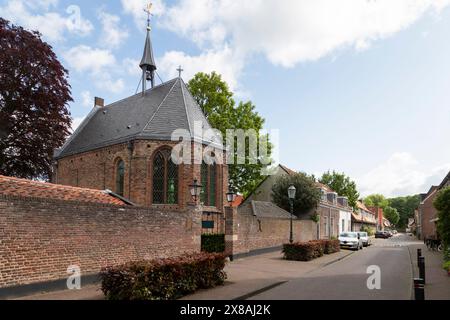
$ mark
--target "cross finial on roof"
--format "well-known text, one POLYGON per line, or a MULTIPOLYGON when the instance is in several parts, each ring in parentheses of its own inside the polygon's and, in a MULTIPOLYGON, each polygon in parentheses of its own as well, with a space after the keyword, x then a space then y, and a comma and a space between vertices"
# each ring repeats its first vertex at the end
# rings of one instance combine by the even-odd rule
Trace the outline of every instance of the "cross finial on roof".
POLYGON ((179 77, 181 77, 181 73, 185 70, 183 68, 182 70, 181 64, 176 70, 178 71, 179 75, 179 77))

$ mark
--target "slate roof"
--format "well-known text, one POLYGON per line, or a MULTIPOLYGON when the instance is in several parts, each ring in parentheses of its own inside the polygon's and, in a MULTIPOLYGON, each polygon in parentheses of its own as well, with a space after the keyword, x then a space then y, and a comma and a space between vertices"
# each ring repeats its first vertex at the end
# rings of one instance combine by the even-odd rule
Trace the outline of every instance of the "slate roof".
POLYGON ((203 138, 201 130, 194 130, 194 125, 204 130, 212 129, 201 109, 197 104, 181 78, 176 78, 146 91, 145 96, 140 93, 104 107, 95 107, 61 149, 55 153, 55 158, 61 158, 67 156, 137 139, 166 140, 170 141, 173 131, 177 129, 183 129, 187 131, 192 139, 204 143, 215 142, 214 147, 222 147, 220 137, 214 136, 207 139, 203 138))
POLYGON ((112 192, 83 188, 73 187, 48 183, 10 177, 2 176, 0 174, 0 195, 47 199, 73 201, 93 203, 114 205, 123 206, 131 203, 120 197, 116 196, 112 192))
POLYGON ((150 34, 150 30, 148 27, 147 32, 147 34, 145 43, 143 56, 141 60, 140 65, 141 68, 145 67, 149 67, 151 71, 152 70, 157 70, 154 58, 153 51, 150 34))
MULTIPOLYGON (((289 212, 279 207, 273 203, 272 202, 264 201, 251 201, 252 210, 254 215, 261 218, 271 218, 286 219, 290 219, 291 215, 289 212)), ((297 219, 297 217, 293 215, 293 219, 297 219)))

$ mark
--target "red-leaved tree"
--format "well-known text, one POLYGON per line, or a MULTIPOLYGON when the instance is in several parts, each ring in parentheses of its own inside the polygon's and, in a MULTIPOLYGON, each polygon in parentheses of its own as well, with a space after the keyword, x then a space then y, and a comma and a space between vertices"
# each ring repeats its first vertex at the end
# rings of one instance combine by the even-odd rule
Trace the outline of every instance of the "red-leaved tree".
POLYGON ((71 118, 68 108, 68 103, 72 100, 70 86, 67 81, 68 73, 58 60, 50 45, 42 41, 39 32, 31 32, 0 18, 0 174, 32 179, 48 179, 50 175, 53 152, 57 148, 61 147, 69 133, 71 118))

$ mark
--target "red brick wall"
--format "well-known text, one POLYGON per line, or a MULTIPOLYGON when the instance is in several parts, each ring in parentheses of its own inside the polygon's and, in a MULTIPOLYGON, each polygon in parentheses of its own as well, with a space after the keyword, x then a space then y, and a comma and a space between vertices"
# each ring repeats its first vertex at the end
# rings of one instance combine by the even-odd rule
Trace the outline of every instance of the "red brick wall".
POLYGON ((422 238, 428 238, 436 236, 436 224, 429 221, 436 218, 437 212, 433 205, 433 202, 438 192, 435 192, 427 198, 419 207, 419 212, 420 210, 422 218, 421 221, 422 235, 421 233, 422 238))
POLYGON ((184 252, 200 251, 201 214, 191 210, 173 212, 144 208, 108 206, 78 203, 0 196, 0 287, 5 287, 66 278, 68 265, 79 265, 83 274, 97 273, 102 266, 124 263, 126 261, 178 255, 184 252))
MULTIPOLYGON (((233 250, 234 254, 245 253, 255 250, 280 246, 289 242, 290 228, 290 223, 289 219, 259 218, 249 215, 238 215, 238 234, 237 241, 235 241, 233 250)), ((293 229, 294 241, 307 241, 315 239, 316 224, 310 220, 293 220, 293 229)))
MULTIPOLYGON (((290 219, 261 218, 248 214, 237 213, 237 208, 226 208, 226 237, 227 251, 235 255, 248 253, 255 250, 269 248, 278 247, 289 241, 290 233, 290 219)), ((316 238, 316 224, 310 220, 293 220, 293 229, 294 241, 308 241, 316 238)))

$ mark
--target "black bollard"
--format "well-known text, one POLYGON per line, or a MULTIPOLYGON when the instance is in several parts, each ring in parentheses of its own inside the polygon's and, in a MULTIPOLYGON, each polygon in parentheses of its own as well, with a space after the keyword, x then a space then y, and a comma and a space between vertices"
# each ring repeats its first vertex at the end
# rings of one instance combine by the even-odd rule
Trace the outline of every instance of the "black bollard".
POLYGON ((419 249, 417 249, 417 262, 418 268, 420 264, 419 262, 420 258, 422 255, 422 251, 419 247, 419 249))
POLYGON ((420 278, 414 278, 414 288, 415 300, 425 300, 424 284, 424 280, 420 278))
POLYGON ((419 256, 419 276, 422 280, 423 278, 423 284, 426 284, 425 267, 425 257, 421 256, 420 258, 419 256))

